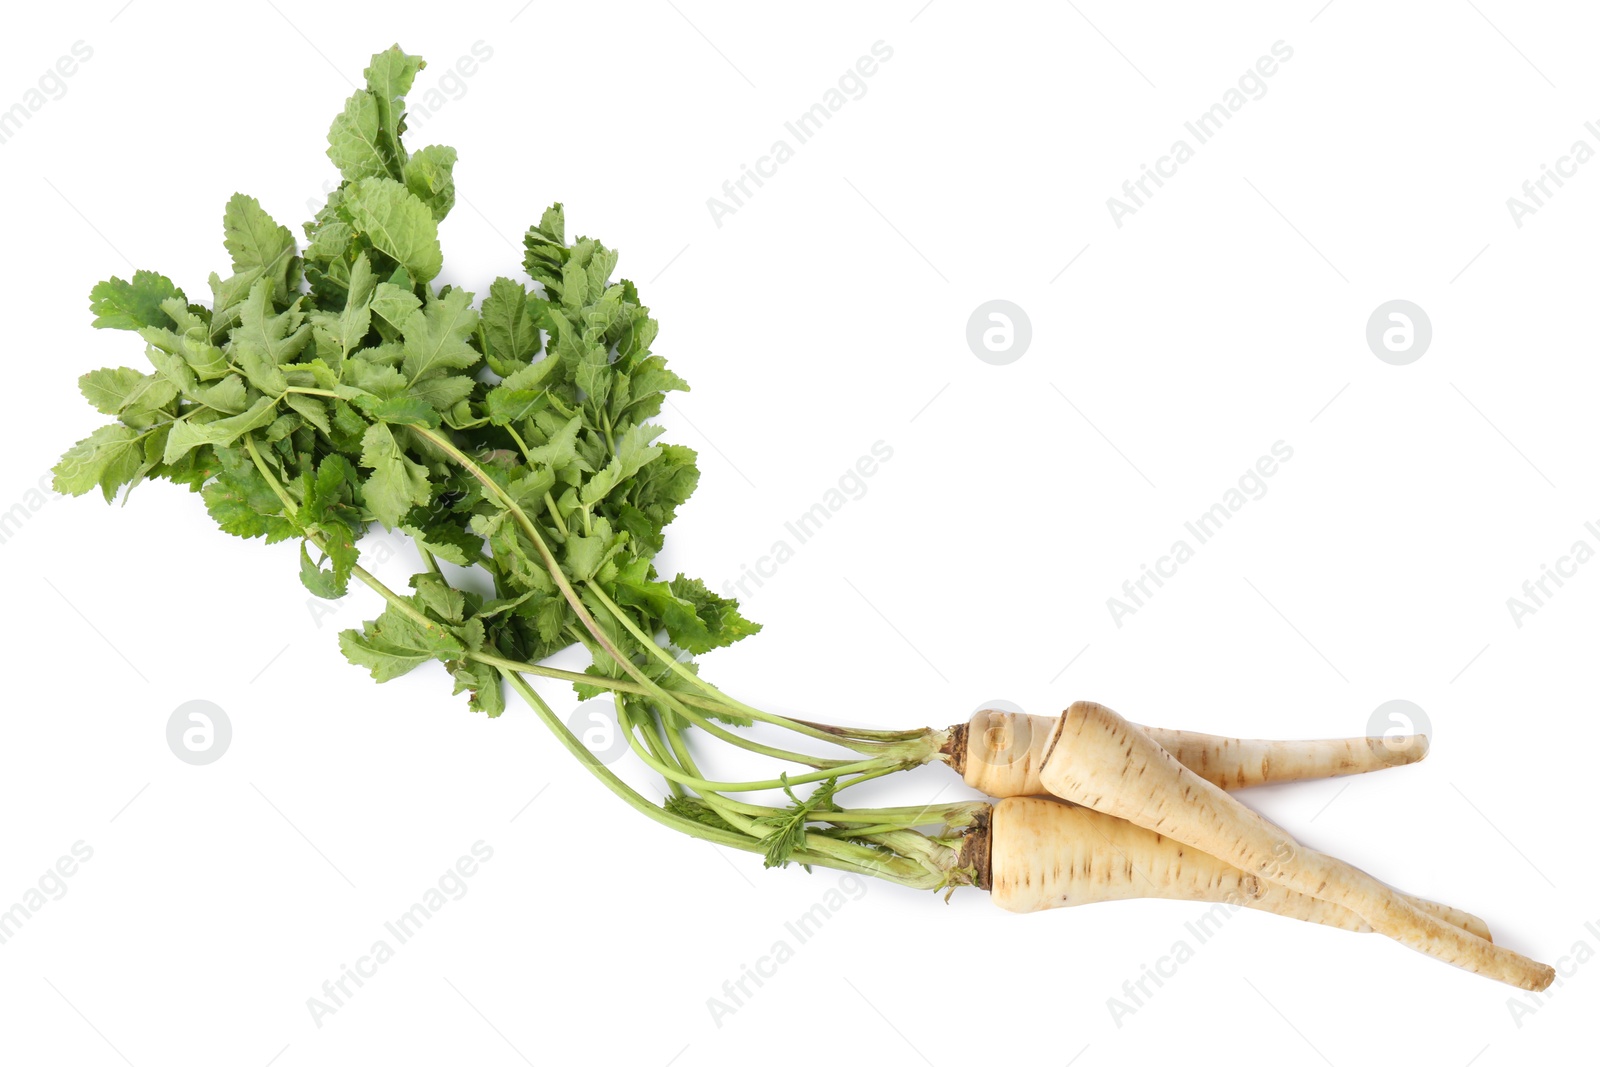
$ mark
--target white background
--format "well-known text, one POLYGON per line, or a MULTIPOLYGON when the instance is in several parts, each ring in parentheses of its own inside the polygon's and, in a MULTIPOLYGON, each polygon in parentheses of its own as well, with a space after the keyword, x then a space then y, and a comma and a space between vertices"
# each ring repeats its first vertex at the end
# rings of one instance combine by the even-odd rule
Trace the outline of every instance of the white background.
MULTIPOLYGON (((697 1065, 865 1060, 906 1064, 1192 1062, 1515 1064, 1590 1056, 1600 931, 1587 783, 1597 740, 1592 660, 1600 564, 1589 563, 1517 627, 1505 603, 1598 523, 1593 305, 1600 163, 1590 163, 1517 228, 1505 202, 1600 119, 1594 14, 1572 5, 1466 3, 1188 6, 880 4, 771 8, 687 0, 633 4, 174 4, 111 1, 11 11, 0 49, 0 109, 11 106, 80 39, 94 54, 0 151, 8 357, 4 479, 7 667, 0 908, 19 901, 78 840, 94 854, 0 951, 0 1059, 23 1064, 607 1063, 697 1065), (151 484, 122 509, 32 491, 62 450, 100 421, 74 390, 83 370, 142 362, 136 338, 88 329, 88 288, 137 267, 165 271, 196 297, 224 261, 219 217, 236 189, 297 228, 334 174, 322 138, 372 52, 395 41, 430 60, 419 95, 481 40, 494 53, 410 139, 457 146, 462 201, 442 229, 449 280, 479 291, 520 264, 520 233, 551 200, 565 200, 570 229, 614 244, 663 326, 657 348, 695 388, 665 413, 671 437, 701 450, 702 486, 671 531, 667 562, 720 586, 754 562, 878 440, 894 457, 745 604, 765 632, 704 663, 719 685, 779 710, 891 727, 958 722, 991 698, 1045 713, 1093 697, 1140 721, 1249 736, 1361 735, 1382 701, 1414 700, 1432 723, 1433 756, 1414 768, 1246 795, 1302 838, 1407 889, 1484 915, 1501 941, 1568 972, 1540 1002, 1379 940, 1242 912, 1202 946, 1184 929, 1199 907, 1150 901, 1014 918, 969 889, 950 901, 875 884, 802 946, 783 927, 840 882, 674 837, 614 802, 517 706, 496 722, 468 714, 435 668, 379 688, 338 655, 335 632, 375 611, 359 592, 318 623, 295 576, 294 549, 222 537, 187 492, 151 484), (1105 604, 1280 439, 1294 457, 1145 607, 1116 626, 1105 604), (480 839, 494 855, 427 927, 319 1028, 306 1005, 480 839), (1281 39, 1294 57, 1120 229, 1105 205, 1281 39), (720 228, 705 205, 880 40, 894 56, 720 228), (1409 367, 1380 362, 1363 338, 1372 309, 1396 297, 1419 303, 1433 322, 1432 347, 1409 367), (222 705, 235 734, 220 762, 192 768, 166 748, 167 717, 190 698, 222 705), (973 308, 998 297, 1031 316, 1032 347, 1007 367, 980 362, 963 339, 973 308), (719 1027, 706 1003, 782 938, 796 955, 719 1027), (1107 1002, 1184 939, 1196 953, 1118 1025, 1107 1002)), ((930 767, 901 785, 905 798, 962 795, 946 770, 930 767)), ((413 561, 400 555, 376 569, 402 583, 413 561)))

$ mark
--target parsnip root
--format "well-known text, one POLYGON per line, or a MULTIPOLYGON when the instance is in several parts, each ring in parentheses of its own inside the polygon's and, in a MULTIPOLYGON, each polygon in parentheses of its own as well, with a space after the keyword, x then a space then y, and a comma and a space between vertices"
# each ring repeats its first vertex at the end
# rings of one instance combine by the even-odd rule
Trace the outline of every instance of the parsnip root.
MULTIPOLYGON (((1224 789, 1350 775, 1417 762, 1426 756, 1429 743, 1425 734, 1383 739, 1369 737, 1319 740, 1251 740, 1141 726, 1152 739, 1200 777, 1224 789)), ((1057 718, 997 710, 979 710, 968 723, 952 728, 953 741, 946 755, 968 785, 992 797, 1027 796, 1048 792, 1040 780, 1044 748, 1057 725, 1057 718)))
POLYGON ((1063 714, 1046 745, 1040 781, 1054 795, 1128 821, 1208 853, 1258 877, 1344 907, 1361 916, 1376 931, 1427 955, 1527 990, 1544 990, 1554 979, 1553 969, 1467 932, 1420 909, 1395 890, 1353 866, 1299 844, 1290 835, 1187 768, 1140 729, 1107 708, 1091 702, 1077 702, 1063 714))
MULTIPOLYGON (((1011 912, 1029 912, 1115 900, 1150 898, 1212 902, 1245 907, 1356 932, 1370 932, 1370 924, 1349 909, 1250 874, 1215 857, 1127 821, 1057 800, 1018 797, 1001 800, 992 809, 990 825, 990 890, 995 904, 1011 912)), ((1486 925, 1475 916, 1434 902, 1408 897, 1417 907, 1480 937, 1489 937, 1486 925)))
POLYGON ((1371 737, 1311 740, 1271 740, 1239 739, 1208 734, 1143 726, 1143 731, 1182 764, 1202 778, 1223 789, 1232 790, 1265 784, 1309 780, 1365 773, 1381 769, 1412 764, 1425 758, 1429 748, 1426 734, 1391 739, 1371 737))

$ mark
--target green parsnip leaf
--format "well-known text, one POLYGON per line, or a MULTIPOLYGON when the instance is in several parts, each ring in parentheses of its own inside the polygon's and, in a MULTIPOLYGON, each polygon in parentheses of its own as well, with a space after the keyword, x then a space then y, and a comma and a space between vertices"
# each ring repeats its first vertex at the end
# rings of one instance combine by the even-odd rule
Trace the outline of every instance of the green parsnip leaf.
POLYGON ((397 169, 392 160, 392 150, 388 141, 380 133, 380 107, 372 92, 360 89, 347 100, 344 110, 334 120, 328 134, 329 146, 327 154, 347 181, 356 182, 368 178, 395 174, 397 169))
POLYGON ((123 424, 110 424, 99 428, 68 451, 53 469, 56 492, 78 496, 99 485, 106 500, 111 500, 117 489, 133 478, 145 456, 139 445, 141 433, 123 424))
POLYGON ((434 145, 423 148, 409 158, 404 165, 403 181, 408 190, 428 207, 436 221, 443 220, 454 206, 456 193, 453 175, 453 168, 457 158, 456 149, 434 145))
POLYGON ((228 202, 224 215, 224 244, 230 254, 235 274, 243 274, 253 271, 268 273, 278 268, 286 257, 293 254, 295 243, 289 230, 275 222, 262 208, 256 198, 236 193, 228 202))
MULTIPOLYGON (((707 698, 692 658, 758 631, 732 600, 681 574, 669 579, 655 569, 667 526, 693 491, 699 476, 694 450, 660 441, 663 428, 651 422, 669 392, 688 388, 651 349, 659 329, 632 282, 614 277, 620 254, 592 237, 569 239, 563 207, 554 203, 524 235, 522 265, 534 287, 497 276, 479 308, 466 288, 443 284, 439 227, 457 201, 454 148, 405 149, 405 101, 423 61, 394 47, 372 56, 364 88, 349 96, 327 127, 327 155, 343 180, 304 226, 305 249, 250 196, 235 194, 223 209, 226 263, 208 277, 212 306, 192 305, 170 279, 146 270, 97 284, 90 296, 94 326, 137 332, 152 371, 117 366, 84 374, 79 390, 102 417, 114 418, 69 449, 54 470, 56 489, 79 496, 98 486, 107 499, 149 477, 195 490, 225 533, 298 545, 298 579, 317 598, 344 597, 358 571, 362 538, 375 521, 412 539, 428 567, 387 597, 381 616, 339 635, 343 654, 382 682, 439 660, 472 710, 494 717, 506 710, 501 672, 573 649, 589 656, 579 694, 610 693, 633 728, 688 730, 678 699, 693 697, 700 713, 738 727, 750 723, 736 705, 707 698)), ((831 783, 755 821, 769 865, 806 857, 807 826, 832 805, 831 783)), ((541 154, 589 150, 602 143, 536 107, 531 145, 541 154)), ((745 833, 687 795, 668 804, 673 818, 722 833, 745 833)), ((392 565, 388 540, 370 546, 384 553, 360 578, 374 584, 392 565)), ((250 151, 266 159, 284 142, 258 134, 250 151)), ((267 93, 260 108, 275 133, 283 108, 267 93)), ((539 168, 513 179, 536 183, 539 168)))
POLYGON ((372 512, 386 526, 392 528, 399 526, 402 518, 412 507, 429 503, 432 493, 427 469, 406 456, 388 425, 379 423, 370 427, 363 438, 360 465, 372 471, 363 484, 363 495, 372 512))
POLYGON ((185 300, 183 293, 167 277, 148 271, 137 271, 130 283, 114 277, 95 286, 91 292, 91 310, 95 317, 92 326, 101 329, 137 330, 144 327, 168 328, 175 325, 162 309, 164 302, 173 298, 185 300))
POLYGON ((480 354, 468 343, 478 323, 478 314, 472 307, 472 293, 453 288, 444 298, 431 300, 422 311, 412 313, 404 327, 404 353, 402 371, 411 383, 472 366, 480 361, 480 354))
POLYGON ((400 135, 404 132, 404 98, 409 93, 416 75, 427 64, 419 57, 407 54, 396 45, 374 55, 365 73, 366 84, 376 104, 379 132, 390 151, 392 158, 402 163, 406 158, 400 135))
POLYGON ((201 422, 196 416, 174 422, 167 440, 163 463, 172 464, 193 448, 203 445, 230 445, 243 434, 271 423, 277 415, 277 401, 271 397, 261 397, 246 412, 230 417, 201 422))
POLYGON ((429 207, 396 180, 385 177, 373 177, 349 186, 345 191, 344 203, 355 231, 371 242, 372 247, 390 258, 418 282, 427 282, 435 278, 443 267, 436 222, 429 207))
POLYGON ((461 642, 437 623, 422 624, 392 605, 377 620, 365 623, 360 631, 349 629, 340 634, 340 647, 351 663, 368 668, 376 682, 384 682, 400 676, 433 659, 450 660, 466 652, 461 642))
POLYGON ((481 317, 486 344, 485 356, 492 370, 503 378, 526 366, 539 349, 539 330, 529 310, 527 293, 521 285, 507 278, 498 278, 492 284, 483 305, 481 317))
POLYGON ((115 415, 131 404, 139 393, 146 389, 151 381, 151 377, 126 367, 92 371, 79 378, 80 393, 102 414, 115 415))

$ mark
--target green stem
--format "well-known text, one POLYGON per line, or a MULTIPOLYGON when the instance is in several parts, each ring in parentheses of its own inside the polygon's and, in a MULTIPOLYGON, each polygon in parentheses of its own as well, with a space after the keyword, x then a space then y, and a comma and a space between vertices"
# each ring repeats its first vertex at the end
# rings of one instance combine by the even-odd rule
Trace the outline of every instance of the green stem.
MULTIPOLYGON (((683 817, 652 804, 616 776, 561 722, 521 675, 522 668, 593 684, 616 680, 521 664, 484 653, 467 656, 493 665, 569 751, 621 799, 653 820, 698 838, 753 852, 765 852, 759 841, 776 830, 756 824, 744 811, 774 815, 780 810, 733 801, 719 794, 781 788, 851 775, 841 789, 915 764, 882 757, 852 762, 831 761, 835 766, 794 777, 742 783, 715 782, 701 778, 675 725, 664 717, 662 727, 673 752, 664 749, 654 731, 647 733, 648 750, 640 744, 623 709, 619 705, 619 722, 642 761, 667 778, 680 793, 682 785, 693 785, 733 829, 726 830, 683 817)), ((870 875, 912 887, 934 888, 946 883, 944 847, 911 830, 889 830, 872 838, 893 852, 890 856, 870 847, 819 833, 806 833, 803 847, 791 854, 792 861, 870 875)), ((595 640, 634 677, 640 691, 688 721, 698 720, 727 739, 736 739, 687 709, 617 651, 566 579, 532 521, 486 474, 451 442, 422 428, 413 428, 462 465, 499 498, 534 543, 559 588, 595 640)), ((441 626, 358 565, 351 572, 402 613, 430 631, 441 626)), ((255 467, 282 504, 291 523, 299 507, 263 457, 252 434, 243 441, 255 467)), ((701 702, 724 712, 732 704, 770 722, 842 744, 836 731, 804 727, 739 704, 719 693, 701 702)), ((589 587, 638 639, 638 628, 596 586, 589 587)), ((327 551, 319 530, 294 525, 318 550, 327 551)), ((804 764, 807 757, 771 748, 770 754, 804 764)), ((439 574, 437 560, 419 545, 425 566, 439 574)), ((883 818, 871 821, 870 830, 885 829, 883 818)), ((641 640, 651 649, 660 649, 653 641, 641 640)))
POLYGON ((645 650, 680 677, 716 700, 720 700, 725 708, 750 718, 795 731, 805 736, 828 741, 863 753, 868 752, 838 734, 757 709, 729 696, 687 668, 641 629, 626 612, 609 597, 599 585, 591 580, 585 583, 586 587, 645 650))
MULTIPOLYGON (((739 802, 712 791, 701 792, 701 799, 715 810, 733 827, 754 837, 765 839, 778 832, 777 827, 759 822, 746 816, 746 812, 759 817, 782 816, 782 809, 739 802)), ((875 869, 886 861, 881 852, 849 840, 840 840, 830 835, 806 831, 803 835, 801 850, 830 855, 838 859, 854 861, 875 869)), ((680 769, 697 777, 700 773, 681 733, 672 722, 662 721, 680 769)), ((900 857, 922 863, 932 875, 942 879, 946 864, 927 862, 931 854, 922 846, 893 848, 900 857)))
POLYGON ((432 443, 461 466, 493 495, 514 519, 532 542, 561 594, 599 646, 640 683, 670 707, 676 702, 657 686, 613 644, 587 609, 562 570, 536 526, 514 499, 446 436, 422 426, 413 426, 413 432, 432 443))
POLYGON ((886 768, 877 760, 862 761, 838 768, 782 778, 742 782, 709 781, 664 764, 641 751, 639 755, 651 768, 669 779, 693 787, 696 791, 729 792, 748 792, 769 789, 781 789, 786 782, 791 785, 807 784, 858 772, 869 771, 891 771, 903 769, 897 766, 886 768))
MULTIPOLYGON (((494 667, 605 689, 617 693, 645 696, 652 695, 644 687, 628 680, 561 669, 538 664, 508 659, 488 652, 471 652, 468 657, 494 667)), ((827 769, 845 766, 854 761, 819 757, 769 746, 728 731, 699 715, 690 713, 686 718, 718 739, 751 752, 819 769, 827 769)), ((707 711, 727 713, 728 709, 718 701, 700 695, 679 693, 677 698, 685 704, 707 711)))
MULTIPOLYGON (((440 630, 440 625, 420 611, 407 599, 391 590, 374 576, 357 564, 352 567, 351 573, 398 610, 429 631, 440 630)), ((298 511, 298 506, 262 458, 252 435, 246 435, 243 440, 256 468, 285 507, 285 518, 293 523, 293 514, 298 511)), ((316 530, 301 528, 296 524, 302 535, 318 549, 326 553, 325 541, 316 530)))
MULTIPOLYGON (((528 704, 568 751, 575 757, 610 790, 636 810, 657 822, 690 836, 750 852, 760 853, 766 851, 756 839, 679 816, 648 801, 607 768, 566 726, 517 672, 501 668, 499 672, 528 704)), ((939 884, 923 865, 907 860, 886 860, 869 865, 807 851, 793 857, 798 862, 869 875, 914 888, 934 888, 939 884)))

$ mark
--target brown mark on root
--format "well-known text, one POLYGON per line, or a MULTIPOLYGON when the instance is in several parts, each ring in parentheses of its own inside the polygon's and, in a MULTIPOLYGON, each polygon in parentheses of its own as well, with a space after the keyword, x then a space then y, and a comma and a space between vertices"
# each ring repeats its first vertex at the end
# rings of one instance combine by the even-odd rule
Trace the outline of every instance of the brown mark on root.
POLYGON ((976 816, 973 824, 964 835, 956 866, 974 870, 974 885, 978 888, 987 891, 993 887, 990 832, 991 812, 986 810, 976 816))
POLYGON ((938 753, 957 774, 964 775, 966 767, 967 743, 969 724, 964 722, 950 727, 947 740, 938 753))

